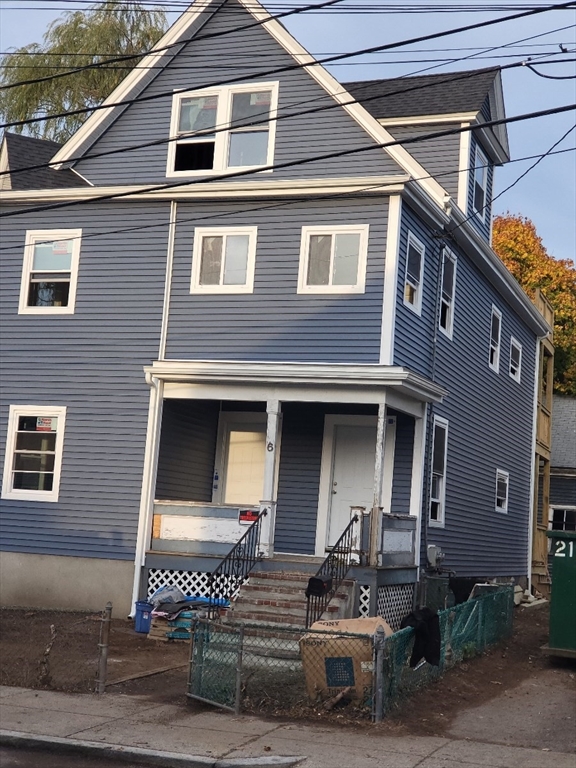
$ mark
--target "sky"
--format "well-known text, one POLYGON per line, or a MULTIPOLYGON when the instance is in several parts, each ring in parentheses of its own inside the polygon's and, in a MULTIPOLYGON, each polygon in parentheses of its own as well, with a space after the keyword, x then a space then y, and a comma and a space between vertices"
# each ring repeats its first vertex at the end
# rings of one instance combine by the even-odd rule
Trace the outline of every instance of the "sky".
MULTIPOLYGON (((354 59, 328 68, 339 81, 396 77, 425 72, 439 73, 506 64, 532 58, 532 63, 545 79, 524 66, 502 72, 507 117, 576 103, 576 62, 567 60, 576 58, 576 13, 574 9, 545 12, 535 16, 354 59), (554 60, 559 63, 537 65, 538 60, 554 60), (562 54, 560 46, 569 50, 562 54)), ((335 7, 283 19, 284 26, 314 55, 347 52, 399 41, 508 15, 532 7, 548 7, 548 2, 478 0, 474 2, 407 0, 395 4, 388 0, 343 0, 335 7)), ((494 212, 520 214, 532 220, 549 253, 557 259, 574 259, 576 252, 576 151, 546 157, 514 186, 495 201, 494 212)), ((88 3, 81 0, 0 0, 0 48, 2 52, 41 40, 47 25, 68 10, 87 8, 88 3)), ((540 155, 548 151, 576 122, 576 112, 570 112, 510 124, 508 130, 512 159, 540 155)), ((495 170, 495 196, 514 182, 537 158, 507 164, 495 170)), ((264 4, 273 15, 286 8, 312 4, 313 0, 267 0, 264 4)), ((169 11, 169 22, 175 21, 184 4, 179 0, 159 0, 169 11)), ((576 128, 555 149, 576 148, 576 128)))

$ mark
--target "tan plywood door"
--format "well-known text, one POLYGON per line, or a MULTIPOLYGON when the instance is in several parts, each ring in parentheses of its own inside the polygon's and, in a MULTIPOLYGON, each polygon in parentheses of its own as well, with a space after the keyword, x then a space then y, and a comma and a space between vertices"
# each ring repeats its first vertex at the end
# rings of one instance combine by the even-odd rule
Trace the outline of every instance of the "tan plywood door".
POLYGON ((247 424, 245 425, 231 425, 227 435, 227 450, 225 476, 224 503, 255 506, 259 504, 263 496, 266 425, 262 424, 247 424))
POLYGON ((350 506, 363 506, 370 510, 373 504, 376 438, 376 426, 367 426, 335 425, 334 432, 333 472, 330 491, 327 547, 334 545, 350 521, 350 506))

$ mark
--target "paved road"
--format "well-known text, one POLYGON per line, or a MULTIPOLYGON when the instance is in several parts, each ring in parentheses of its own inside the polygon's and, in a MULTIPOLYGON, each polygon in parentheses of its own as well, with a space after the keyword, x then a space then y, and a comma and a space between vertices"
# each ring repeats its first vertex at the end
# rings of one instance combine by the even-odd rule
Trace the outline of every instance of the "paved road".
POLYGON ((124 768, 143 768, 141 763, 130 763, 106 758, 86 757, 67 755, 61 755, 57 753, 7 747, 0 747, 0 768, 124 768))

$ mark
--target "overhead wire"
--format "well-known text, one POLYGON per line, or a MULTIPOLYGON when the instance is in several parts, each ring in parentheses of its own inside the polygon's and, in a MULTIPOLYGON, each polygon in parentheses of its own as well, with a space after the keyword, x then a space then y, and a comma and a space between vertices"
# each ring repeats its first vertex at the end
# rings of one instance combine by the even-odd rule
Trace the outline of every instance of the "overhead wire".
MULTIPOLYGON (((476 130, 479 126, 468 126, 416 136, 390 142, 378 143, 368 145, 285 162, 223 174, 218 174, 207 178, 203 177, 177 181, 154 185, 146 185, 123 192, 109 193, 85 200, 71 200, 40 206, 0 213, 0 218, 4 218, 70 207, 88 202, 92 203, 127 197, 134 197, 138 195, 190 186, 201 183, 207 184, 219 181, 248 176, 265 171, 271 171, 295 167, 314 162, 359 154, 376 149, 415 143, 423 141, 476 130)), ((576 109, 576 103, 539 111, 485 122, 481 127, 490 127, 567 112, 576 109)))

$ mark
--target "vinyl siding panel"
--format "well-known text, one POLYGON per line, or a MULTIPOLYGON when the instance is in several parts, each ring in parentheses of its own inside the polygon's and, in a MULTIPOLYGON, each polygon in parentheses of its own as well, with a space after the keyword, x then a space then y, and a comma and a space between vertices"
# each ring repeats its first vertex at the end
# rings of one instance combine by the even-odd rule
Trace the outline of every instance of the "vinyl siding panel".
MULTIPOLYGON (((458 190, 458 179, 460 140, 460 133, 455 135, 406 144, 405 148, 426 170, 430 175, 436 179, 453 198, 457 200, 458 190)), ((424 125, 392 126, 388 129, 396 140, 423 136, 427 134, 450 129, 459 128, 459 124, 428 124, 424 125)))
POLYGON ((576 477, 560 477, 552 475, 550 483, 550 505, 557 505, 576 506, 576 477))
POLYGON ((235 203, 180 203, 178 207, 167 347, 167 357, 174 359, 276 360, 363 363, 378 363, 379 357, 387 210, 387 198, 355 198, 332 201, 296 201, 280 205, 248 207, 235 203), (341 224, 369 224, 369 237, 366 288, 364 294, 297 294, 301 232, 304 225, 337 225, 341 224), (252 294, 220 294, 202 295, 190 293, 194 230, 195 226, 258 226, 254 290, 252 294))
POLYGON ((397 413, 396 434, 391 505, 391 514, 410 514, 410 505, 414 436, 414 418, 405 414, 397 413))
MULTIPOLYGON (((173 90, 194 90, 217 84, 279 81, 279 104, 274 163, 280 164, 366 146, 367 152, 294 166, 258 176, 264 185, 274 179, 400 173, 400 169, 383 149, 369 149, 375 143, 358 124, 302 68, 284 72, 277 71, 296 63, 262 26, 255 24, 253 17, 232 0, 228 0, 223 9, 208 21, 196 39, 185 46, 145 89, 141 96, 164 95, 151 101, 132 104, 90 149, 89 154, 111 151, 169 138, 173 90)), ((166 181, 167 143, 104 157, 84 160, 78 163, 77 170, 96 185, 161 182, 166 181)))
MULTIPOLYGON (((429 527, 424 542, 438 544, 446 553, 445 565, 461 576, 521 575, 527 573, 528 527, 530 516, 530 480, 532 449, 532 416, 536 338, 518 319, 474 265, 458 251, 453 340, 439 332, 434 367, 434 379, 449 391, 448 396, 430 410, 449 421, 446 491, 446 528, 429 527), (496 374, 488 366, 490 319, 493 302, 502 312, 500 373, 496 374), (495 511, 495 488, 496 468, 510 473, 509 508, 507 515, 495 511), (523 346, 521 383, 508 376, 510 336, 517 338, 523 346)), ((432 339, 439 245, 428 233, 425 237, 426 253, 423 314, 421 319, 400 304, 398 308, 396 362, 428 375, 432 373, 432 339), (418 332, 422 349, 417 349, 418 332)), ((402 214, 406 225, 424 236, 425 228, 406 205, 402 214)))
POLYGON ((156 489, 156 499, 206 502, 211 503, 218 427, 219 403, 215 401, 178 400, 164 400, 156 489))
POLYGON ((3 233, 3 268, 1 314, 3 333, 2 357, 3 385, 0 412, 0 451, 4 459, 9 404, 68 406, 59 499, 56 503, 1 500, 2 549, 23 552, 123 559, 133 558, 138 519, 149 397, 142 367, 157 357, 165 276, 165 259, 169 206, 165 203, 140 204, 119 203, 70 207, 64 211, 22 216, 7 220, 3 233), (26 229, 77 228, 83 229, 75 313, 71 315, 17 315, 26 229), (130 225, 148 227, 128 233, 119 233, 129 219, 130 225))

